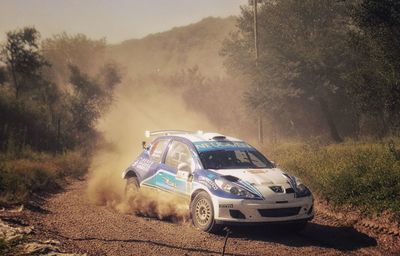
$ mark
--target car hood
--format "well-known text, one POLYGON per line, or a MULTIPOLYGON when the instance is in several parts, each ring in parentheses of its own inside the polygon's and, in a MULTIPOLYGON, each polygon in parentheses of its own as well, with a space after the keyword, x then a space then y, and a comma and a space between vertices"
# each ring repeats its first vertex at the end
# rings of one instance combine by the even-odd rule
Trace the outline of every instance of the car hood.
POLYGON ((282 185, 288 183, 288 179, 284 174, 282 170, 278 168, 273 168, 271 169, 230 169, 212 170, 223 176, 227 176, 227 175, 236 177, 253 185, 258 185, 256 186, 265 185, 282 185))
POLYGON ((266 199, 281 201, 282 200, 286 201, 290 201, 294 199, 294 195, 293 192, 289 193, 287 189, 291 188, 290 181, 288 177, 282 169, 276 168, 269 169, 230 169, 212 170, 223 176, 233 176, 251 185, 266 199), (281 186, 283 190, 281 193, 274 192, 271 188, 271 186, 281 186))

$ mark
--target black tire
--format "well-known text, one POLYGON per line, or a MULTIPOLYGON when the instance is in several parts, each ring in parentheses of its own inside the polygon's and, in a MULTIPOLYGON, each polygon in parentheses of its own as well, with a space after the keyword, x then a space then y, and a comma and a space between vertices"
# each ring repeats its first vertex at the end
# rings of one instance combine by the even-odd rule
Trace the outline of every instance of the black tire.
POLYGON ((127 197, 133 194, 138 192, 139 188, 139 183, 136 177, 134 176, 133 176, 126 179, 125 192, 124 190, 125 197, 127 197))
POLYGON ((206 192, 201 192, 196 195, 191 204, 191 213, 193 225, 197 228, 203 231, 211 233, 216 233, 221 230, 221 226, 216 224, 214 217, 214 213, 213 206, 212 202, 209 196, 206 192))

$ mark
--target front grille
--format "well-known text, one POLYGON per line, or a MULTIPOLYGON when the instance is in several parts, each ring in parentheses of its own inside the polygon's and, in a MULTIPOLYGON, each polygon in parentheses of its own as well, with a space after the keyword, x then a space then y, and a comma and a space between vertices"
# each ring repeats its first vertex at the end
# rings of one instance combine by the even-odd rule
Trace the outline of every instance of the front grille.
POLYGON ((269 209, 258 209, 259 212, 262 217, 284 217, 293 216, 298 214, 301 208, 302 207, 293 207, 291 208, 287 208, 269 209))

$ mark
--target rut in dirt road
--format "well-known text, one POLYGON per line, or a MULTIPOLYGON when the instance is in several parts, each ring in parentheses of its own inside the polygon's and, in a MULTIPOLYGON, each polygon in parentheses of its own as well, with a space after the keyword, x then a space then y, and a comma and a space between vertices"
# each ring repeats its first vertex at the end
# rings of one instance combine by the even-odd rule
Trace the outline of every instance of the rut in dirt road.
MULTIPOLYGON (((29 221, 41 231, 34 234, 40 239, 53 238, 62 241, 62 249, 78 253, 88 253, 88 255, 221 255, 225 238, 223 234, 219 235, 208 234, 197 230, 188 223, 182 223, 178 224, 126 214, 122 214, 106 207, 91 204, 85 195, 86 181, 80 181, 72 184, 64 191, 48 199, 43 206, 44 212, 32 212, 28 214, 29 221)), ((379 246, 375 239, 350 227, 340 227, 327 218, 317 216, 314 221, 302 232, 297 234, 283 231, 281 227, 275 226, 240 228, 232 228, 233 233, 227 243, 225 255, 347 255, 388 255, 389 253, 379 246)))

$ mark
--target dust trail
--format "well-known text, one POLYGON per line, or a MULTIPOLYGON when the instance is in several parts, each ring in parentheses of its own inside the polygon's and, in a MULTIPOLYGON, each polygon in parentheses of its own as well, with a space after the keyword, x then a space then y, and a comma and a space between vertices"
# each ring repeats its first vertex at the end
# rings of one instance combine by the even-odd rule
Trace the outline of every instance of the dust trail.
POLYGON ((206 117, 198 113, 188 111, 179 92, 163 89, 162 85, 150 82, 144 83, 137 83, 123 84, 116 92, 116 100, 111 110, 99 124, 98 129, 103 133, 108 146, 102 147, 96 152, 90 168, 87 192, 89 197, 94 203, 108 206, 122 212, 130 212, 162 218, 174 216, 179 219, 185 219, 187 215, 187 206, 176 198, 160 196, 156 193, 140 193, 126 198, 124 194, 125 182, 121 177, 122 171, 129 166, 141 150, 141 143, 144 139, 144 130, 180 129, 185 130, 213 130, 206 117))

